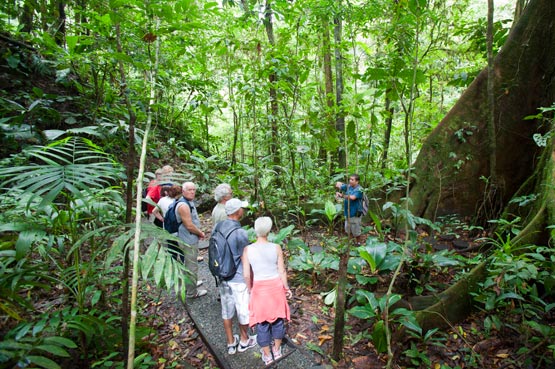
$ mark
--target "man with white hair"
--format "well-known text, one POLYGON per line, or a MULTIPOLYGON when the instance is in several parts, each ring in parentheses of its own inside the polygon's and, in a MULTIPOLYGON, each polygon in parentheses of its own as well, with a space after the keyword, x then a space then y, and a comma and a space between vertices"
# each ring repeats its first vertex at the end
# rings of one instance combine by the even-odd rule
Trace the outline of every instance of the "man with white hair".
POLYGON ((236 351, 243 352, 255 346, 256 346, 256 336, 248 336, 249 312, 248 306, 249 302, 249 293, 244 279, 241 258, 244 249, 249 243, 247 232, 241 228, 240 220, 243 216, 244 212, 244 208, 248 206, 247 201, 242 201, 236 198, 231 198, 225 204, 225 211, 227 215, 227 219, 217 224, 218 230, 224 234, 228 234, 227 241, 234 262, 237 269, 235 275, 230 280, 221 280, 219 286, 219 290, 222 309, 222 315, 227 342, 228 355, 235 354, 236 351), (239 331, 240 335, 233 334, 232 320, 236 312, 239 325, 239 331))
POLYGON ((197 298, 207 294, 207 290, 203 289, 197 289, 203 282, 197 280, 198 266, 197 257, 198 259, 198 241, 205 238, 205 234, 200 228, 201 224, 199 216, 196 208, 194 202, 196 191, 196 185, 191 182, 185 182, 182 187, 183 199, 185 201, 177 203, 175 211, 181 222, 178 231, 178 237, 184 242, 185 266, 190 273, 189 277, 189 281, 186 285, 186 298, 197 298))

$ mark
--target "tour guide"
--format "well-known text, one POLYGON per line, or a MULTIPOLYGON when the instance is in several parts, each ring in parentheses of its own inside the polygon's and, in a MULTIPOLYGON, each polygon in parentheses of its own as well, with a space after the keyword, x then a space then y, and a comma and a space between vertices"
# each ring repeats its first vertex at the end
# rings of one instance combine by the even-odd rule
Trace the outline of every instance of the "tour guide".
POLYGON ((341 182, 336 182, 335 187, 340 191, 335 193, 337 197, 342 197, 344 200, 345 232, 350 235, 354 237, 357 244, 361 244, 361 226, 362 204, 363 193, 359 184, 360 178, 358 174, 351 174, 349 178, 349 183, 348 185, 341 182))

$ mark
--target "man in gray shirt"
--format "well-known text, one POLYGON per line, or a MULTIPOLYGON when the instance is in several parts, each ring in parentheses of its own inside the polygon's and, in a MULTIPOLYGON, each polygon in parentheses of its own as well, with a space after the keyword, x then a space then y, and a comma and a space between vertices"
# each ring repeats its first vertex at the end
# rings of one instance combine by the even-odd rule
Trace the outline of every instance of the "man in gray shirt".
POLYGON ((178 231, 178 237, 184 242, 185 265, 186 269, 190 272, 189 281, 186 285, 186 298, 197 298, 207 294, 207 290, 196 288, 202 284, 202 281, 197 281, 198 265, 197 259, 198 255, 198 241, 205 238, 205 234, 200 228, 201 225, 199 216, 196 208, 194 202, 196 191, 196 185, 191 182, 185 182, 182 187, 183 195, 185 202, 179 203, 176 207, 176 216, 180 216, 181 222, 178 231))

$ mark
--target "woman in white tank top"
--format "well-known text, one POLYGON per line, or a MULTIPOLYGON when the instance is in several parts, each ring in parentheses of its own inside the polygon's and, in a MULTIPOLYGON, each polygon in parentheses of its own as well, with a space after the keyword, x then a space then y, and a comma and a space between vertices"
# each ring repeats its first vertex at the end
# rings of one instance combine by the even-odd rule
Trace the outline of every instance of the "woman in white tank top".
POLYGON ((254 226, 257 237, 257 242, 245 247, 242 258, 244 279, 251 294, 249 306, 249 326, 257 326, 257 341, 261 349, 262 359, 266 365, 281 357, 281 344, 285 334, 284 320, 290 320, 290 312, 287 299, 293 295, 288 285, 282 250, 280 246, 269 242, 267 238, 272 226, 272 220, 268 217, 261 217, 256 220, 254 226), (270 345, 273 339, 273 345, 270 351, 270 345))

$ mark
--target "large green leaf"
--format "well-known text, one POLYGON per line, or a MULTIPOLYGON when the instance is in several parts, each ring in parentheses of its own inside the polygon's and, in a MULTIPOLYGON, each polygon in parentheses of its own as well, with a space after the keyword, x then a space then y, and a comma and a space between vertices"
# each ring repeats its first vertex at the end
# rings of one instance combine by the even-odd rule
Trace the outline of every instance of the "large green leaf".
POLYGON ((374 328, 372 334, 372 340, 375 348, 378 353, 383 353, 387 351, 387 342, 385 330, 384 325, 384 321, 380 320, 375 323, 374 328))
POLYGON ((3 168, 0 169, 0 179, 3 187, 10 187, 31 193, 42 198, 39 207, 43 207, 54 202, 61 193, 71 194, 72 198, 82 198, 82 192, 94 188, 106 188, 123 177, 123 172, 120 166, 113 161, 108 155, 103 152, 90 140, 79 137, 70 137, 57 141, 47 146, 33 146, 23 152, 32 159, 34 164, 3 168))
POLYGON ((367 261, 370 267, 372 272, 375 273, 379 269, 385 258, 387 253, 387 245, 383 242, 379 241, 375 238, 368 238, 366 246, 360 248, 359 253, 362 258, 367 261))

